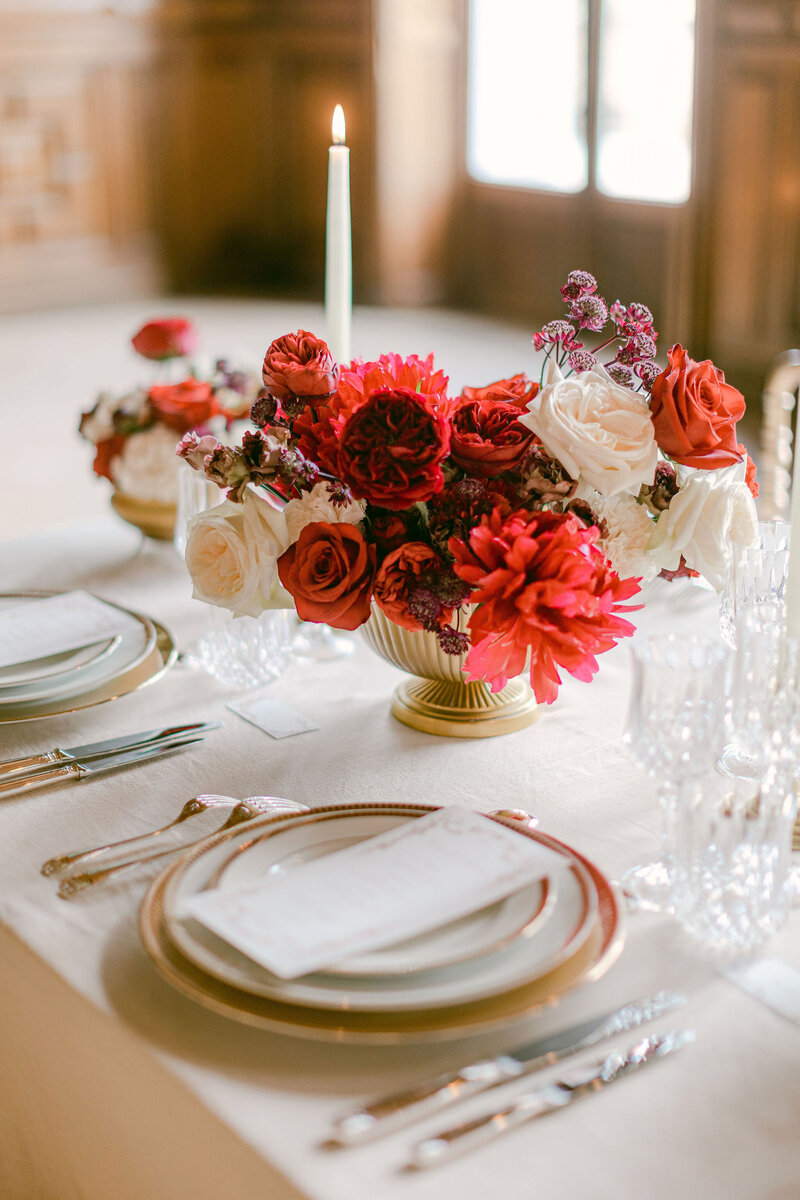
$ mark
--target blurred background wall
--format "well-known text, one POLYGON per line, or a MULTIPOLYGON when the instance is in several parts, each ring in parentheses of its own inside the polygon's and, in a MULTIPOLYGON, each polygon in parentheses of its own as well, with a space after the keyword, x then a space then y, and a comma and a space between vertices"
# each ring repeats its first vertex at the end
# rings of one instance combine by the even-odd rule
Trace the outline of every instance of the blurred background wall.
POLYGON ((712 356, 749 395, 757 396, 770 359, 800 339, 800 0, 595 0, 560 0, 552 9, 560 26, 534 21, 537 0, 283 0, 0 0, 0 309, 9 312, 178 292, 322 299, 327 152, 333 106, 343 104, 351 153, 355 301, 363 304, 446 305, 508 318, 530 329, 558 313, 559 288, 568 270, 580 266, 597 273, 605 296, 649 303, 666 347, 679 337, 696 358, 712 356), (658 113, 686 88, 686 179, 659 156, 658 113), (631 41, 633 26, 651 8, 661 13, 649 47, 631 41), (693 68, 677 61, 693 37, 693 68), (502 160, 504 134, 509 134, 508 170, 502 160))

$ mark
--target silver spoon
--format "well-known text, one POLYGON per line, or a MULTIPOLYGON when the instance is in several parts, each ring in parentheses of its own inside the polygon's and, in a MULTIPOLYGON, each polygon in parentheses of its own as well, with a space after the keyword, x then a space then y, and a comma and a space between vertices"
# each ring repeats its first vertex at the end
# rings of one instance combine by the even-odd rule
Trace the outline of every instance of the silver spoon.
MULTIPOLYGON (((140 856, 102 869, 87 871, 65 877, 59 885, 58 896, 63 899, 68 899, 87 889, 103 882, 132 867, 173 854, 205 841, 203 837, 177 847, 173 847, 153 854, 140 856)), ((214 833, 220 833, 252 819, 273 812, 277 815, 282 812, 310 812, 306 805, 275 797, 258 796, 244 799, 238 803, 221 826, 214 833)))

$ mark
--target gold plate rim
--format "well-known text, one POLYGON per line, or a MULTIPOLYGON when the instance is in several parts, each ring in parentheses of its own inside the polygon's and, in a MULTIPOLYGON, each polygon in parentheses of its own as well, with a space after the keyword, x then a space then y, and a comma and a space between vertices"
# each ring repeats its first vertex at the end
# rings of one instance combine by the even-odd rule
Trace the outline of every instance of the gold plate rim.
MULTIPOLYGON (((598 980, 618 958, 626 941, 620 892, 589 859, 566 844, 538 831, 525 829, 511 819, 493 815, 494 820, 561 853, 572 855, 585 867, 598 894, 598 919, 594 931, 572 958, 538 980, 485 1000, 419 1013, 347 1013, 295 1006, 250 995, 212 979, 188 962, 170 942, 163 923, 162 897, 179 859, 168 865, 150 886, 140 906, 138 923, 142 944, 158 974, 177 991, 204 1008, 245 1025, 306 1040, 367 1045, 392 1045, 459 1040, 515 1026, 544 1009, 556 1006, 561 997, 583 983, 598 980)), ((325 806, 314 812, 397 811, 417 815, 436 811, 438 806, 377 804, 325 806)), ((291 813, 266 819, 282 823, 299 819, 291 813)), ((206 841, 224 840, 226 836, 217 834, 206 841)))
MULTIPOLYGON (((103 601, 137 619, 147 628, 152 628, 154 635, 153 644, 143 659, 134 666, 125 669, 118 677, 83 695, 65 698, 65 706, 59 706, 49 711, 17 716, 5 716, 0 713, 0 725, 13 724, 67 715, 120 698, 156 681, 173 665, 177 658, 177 649, 170 633, 160 622, 114 602, 103 601)), ((0 593, 0 597, 45 597, 63 593, 41 590, 30 590, 21 592, 0 593)))
MULTIPOLYGON (((201 846, 183 855, 183 862, 172 871, 162 901, 163 920, 166 936, 181 956, 207 975, 244 993, 303 1008, 352 1013, 394 1013, 431 1012, 438 1008, 452 1008, 456 1005, 465 1006, 508 992, 551 974, 574 957, 591 937, 597 923, 599 902, 596 888, 586 868, 570 854, 568 861, 581 893, 582 909, 577 921, 560 947, 536 967, 536 975, 504 987, 490 986, 480 995, 421 1004, 418 996, 415 1002, 393 1006, 388 1000, 385 1005, 374 1005, 356 994, 325 1002, 319 994, 326 991, 324 984, 312 984, 312 993, 316 987, 317 997, 281 995, 282 987, 268 985, 260 989, 226 977, 201 947, 199 955, 192 936, 174 925, 167 913, 171 896, 185 873, 213 847, 201 846)), ((401 813, 366 814, 351 807, 347 813, 334 812, 299 814, 287 825, 267 821, 264 831, 254 838, 248 829, 240 829, 241 845, 234 849, 233 854, 246 851, 262 840, 278 837, 289 829, 301 828, 333 820, 379 815, 401 817, 401 813)), ((532 927, 519 935, 525 941, 532 932, 532 927)))

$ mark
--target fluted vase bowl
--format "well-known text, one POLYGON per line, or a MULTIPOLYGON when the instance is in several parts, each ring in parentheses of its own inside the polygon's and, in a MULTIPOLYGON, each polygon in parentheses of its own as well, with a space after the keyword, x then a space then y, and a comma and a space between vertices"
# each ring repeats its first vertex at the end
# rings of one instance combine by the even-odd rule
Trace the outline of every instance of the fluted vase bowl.
MULTIPOLYGON (((395 718, 414 729, 437 735, 468 738, 497 736, 524 728, 538 717, 538 706, 525 677, 514 678, 499 692, 493 694, 485 681, 466 683, 462 669, 466 655, 448 655, 442 651, 435 634, 423 631, 411 632, 391 621, 374 603, 371 614, 361 631, 367 642, 377 654, 414 677, 400 685, 393 695, 391 710, 395 718)), ((460 611, 458 628, 465 626, 469 615, 460 611)))

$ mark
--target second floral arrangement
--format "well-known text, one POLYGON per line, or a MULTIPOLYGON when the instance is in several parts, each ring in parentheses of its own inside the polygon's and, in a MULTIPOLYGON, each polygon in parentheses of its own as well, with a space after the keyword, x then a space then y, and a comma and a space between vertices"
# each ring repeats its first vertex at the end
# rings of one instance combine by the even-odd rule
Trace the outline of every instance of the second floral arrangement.
POLYGON ((756 536, 754 469, 735 432, 745 401, 711 362, 696 363, 679 344, 670 350, 665 371, 654 363, 657 337, 649 310, 641 304, 607 306, 588 272, 574 271, 561 291, 567 312, 535 334, 534 345, 546 355, 538 383, 521 374, 450 396, 447 377, 428 359, 387 354, 372 362, 337 365, 324 342, 303 330, 278 339, 268 348, 262 372, 265 393, 251 408, 252 429, 235 448, 189 432, 178 447, 183 459, 227 492, 227 501, 195 517, 190 524, 186 555, 197 598, 253 616, 270 607, 293 605, 301 618, 352 631, 367 621, 374 604, 399 627, 434 634, 445 653, 464 656, 464 676, 501 690, 510 679, 527 671, 538 701, 555 700, 563 671, 588 682, 597 670, 597 656, 634 631, 624 614, 642 582, 657 575, 703 574, 717 589, 723 584, 732 541, 747 544, 756 536), (587 332, 599 346, 586 347, 587 332))

